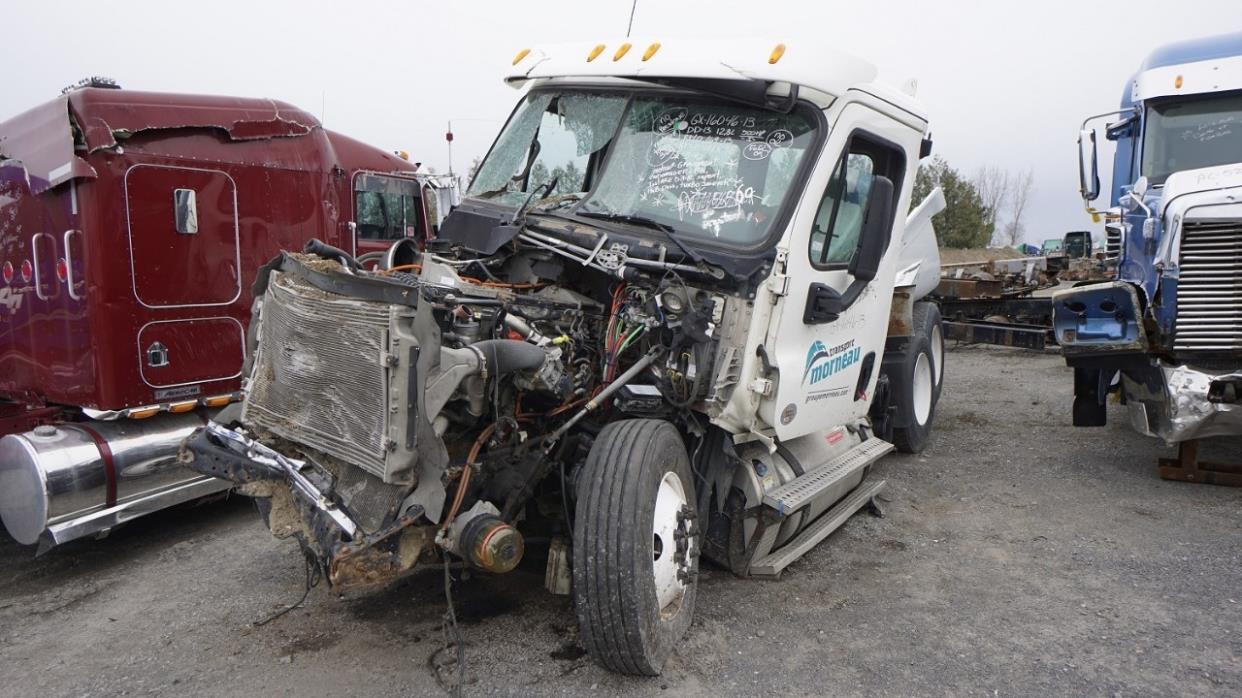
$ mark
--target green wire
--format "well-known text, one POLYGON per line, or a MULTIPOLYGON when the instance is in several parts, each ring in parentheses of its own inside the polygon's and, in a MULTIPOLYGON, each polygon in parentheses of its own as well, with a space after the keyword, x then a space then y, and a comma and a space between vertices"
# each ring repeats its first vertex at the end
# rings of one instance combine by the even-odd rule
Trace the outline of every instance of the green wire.
POLYGON ((617 356, 620 356, 636 337, 646 331, 646 326, 639 326, 634 329, 626 338, 621 345, 617 352, 617 356))

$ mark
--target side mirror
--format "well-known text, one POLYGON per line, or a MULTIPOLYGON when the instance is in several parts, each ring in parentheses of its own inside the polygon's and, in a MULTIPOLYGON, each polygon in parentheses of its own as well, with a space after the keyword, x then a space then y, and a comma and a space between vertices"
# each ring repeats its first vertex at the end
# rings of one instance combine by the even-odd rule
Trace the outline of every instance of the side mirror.
POLYGON ((894 186, 891 180, 878 175, 873 181, 869 194, 857 252, 850 263, 848 271, 857 281, 869 281, 875 278, 881 261, 888 248, 891 236, 894 204, 894 186))
POLYGON ((1100 183, 1098 173, 1098 161, 1095 129, 1085 129, 1080 131, 1078 142, 1079 152, 1080 182, 1080 193, 1084 201, 1088 205, 1098 197, 1100 192, 1100 183))
POLYGON ((804 324, 822 324, 834 321, 844 310, 844 304, 842 295, 831 287, 821 283, 811 283, 809 290, 803 320, 804 324))

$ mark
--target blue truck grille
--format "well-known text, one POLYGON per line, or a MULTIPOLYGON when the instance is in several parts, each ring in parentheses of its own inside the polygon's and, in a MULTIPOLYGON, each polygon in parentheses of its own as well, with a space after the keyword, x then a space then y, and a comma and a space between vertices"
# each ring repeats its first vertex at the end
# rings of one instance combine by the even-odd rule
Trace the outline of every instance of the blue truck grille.
POLYGON ((1117 262, 1120 258, 1123 241, 1121 227, 1121 222, 1111 224, 1105 223, 1105 241, 1106 261, 1117 262))
POLYGON ((1183 228, 1180 253, 1180 278, 1178 282, 1176 328, 1174 339, 1174 351, 1242 351, 1242 221, 1186 222, 1183 228))

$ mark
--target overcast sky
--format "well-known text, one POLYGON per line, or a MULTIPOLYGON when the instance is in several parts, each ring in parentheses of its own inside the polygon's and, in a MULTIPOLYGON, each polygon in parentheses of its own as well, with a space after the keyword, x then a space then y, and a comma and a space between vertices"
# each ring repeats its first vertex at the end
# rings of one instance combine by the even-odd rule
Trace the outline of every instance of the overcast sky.
MULTIPOLYGON (((440 172, 449 169, 444 133, 451 118, 454 132, 453 169, 465 170, 473 157, 484 154, 518 95, 500 79, 516 51, 533 43, 604 40, 624 36, 631 0, 533 0, 430 2, 215 0, 205 3, 155 2, 5 2, 0 62, 7 69, 0 95, 0 121, 55 96, 61 88, 91 74, 113 77, 125 88, 279 98, 322 116, 327 126, 389 150, 403 149, 440 172)), ((802 42, 827 42, 877 63, 882 81, 897 85, 913 77, 930 112, 936 152, 968 176, 987 163, 1011 170, 1034 169, 1035 183, 1025 237, 1035 242, 1090 225, 1077 196, 1075 137, 1083 117, 1115 108, 1127 79, 1151 49, 1169 41, 1242 30, 1242 0, 1127 0, 1123 2, 1040 0, 1031 2, 944 0, 851 2, 770 0, 661 2, 638 0, 632 35, 669 44, 679 37, 771 37, 795 47, 802 42)))

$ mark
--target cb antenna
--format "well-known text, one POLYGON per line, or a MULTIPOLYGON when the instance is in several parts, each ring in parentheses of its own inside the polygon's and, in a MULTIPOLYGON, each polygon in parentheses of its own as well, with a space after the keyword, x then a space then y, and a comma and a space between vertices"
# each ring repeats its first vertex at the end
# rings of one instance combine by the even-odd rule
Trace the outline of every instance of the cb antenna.
POLYGON ((626 38, 629 38, 631 33, 634 16, 636 8, 637 0, 633 0, 630 14, 629 21, 627 28, 626 38))

